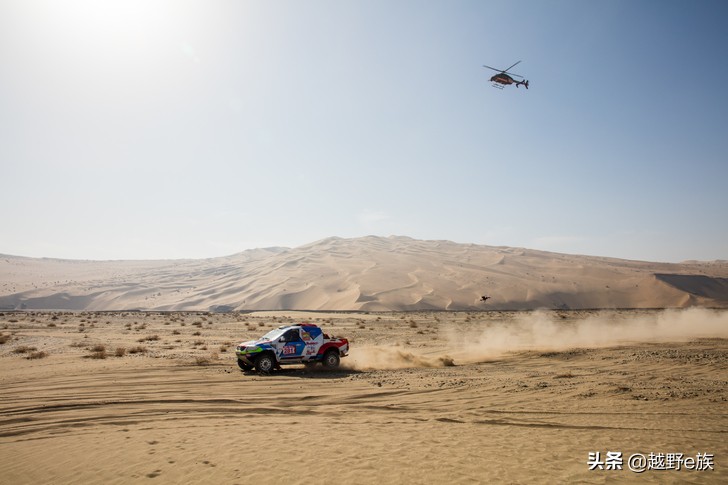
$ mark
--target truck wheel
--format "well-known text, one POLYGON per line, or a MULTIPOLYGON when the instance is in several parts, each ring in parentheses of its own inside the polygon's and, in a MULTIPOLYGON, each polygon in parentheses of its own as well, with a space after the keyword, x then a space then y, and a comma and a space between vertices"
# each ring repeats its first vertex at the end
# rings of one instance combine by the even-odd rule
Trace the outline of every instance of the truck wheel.
POLYGON ((323 360, 324 367, 331 369, 337 368, 340 363, 340 358, 338 350, 330 350, 325 353, 323 360))
POLYGON ((249 371, 253 369, 253 366, 250 365, 246 363, 239 359, 237 361, 239 368, 245 371, 249 371))
POLYGON ((273 369, 275 365, 275 362, 271 354, 267 353, 264 353, 257 358, 255 362, 255 368, 258 372, 266 374, 270 373, 273 369))

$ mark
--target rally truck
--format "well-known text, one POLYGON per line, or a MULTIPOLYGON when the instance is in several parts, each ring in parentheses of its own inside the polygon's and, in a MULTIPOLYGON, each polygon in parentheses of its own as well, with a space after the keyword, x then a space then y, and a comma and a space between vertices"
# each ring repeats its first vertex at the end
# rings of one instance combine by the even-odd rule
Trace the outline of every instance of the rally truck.
POLYGON ((321 328, 314 324, 303 323, 287 326, 282 326, 267 333, 259 339, 240 343, 235 349, 238 365, 242 370, 249 371, 254 369, 261 373, 267 374, 282 365, 295 364, 304 364, 312 366, 320 362, 325 368, 334 369, 339 366, 341 357, 347 356, 349 349, 349 342, 346 338, 331 337, 324 333, 321 328))

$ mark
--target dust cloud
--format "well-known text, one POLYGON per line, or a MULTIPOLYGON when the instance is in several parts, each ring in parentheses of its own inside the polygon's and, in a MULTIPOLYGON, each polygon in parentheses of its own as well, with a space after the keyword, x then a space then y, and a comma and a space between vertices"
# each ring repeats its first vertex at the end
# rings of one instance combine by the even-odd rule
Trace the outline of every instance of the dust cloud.
POLYGON ((652 313, 628 312, 609 312, 594 314, 581 319, 562 319, 557 312, 539 311, 525 313, 509 320, 443 325, 440 329, 440 337, 429 350, 409 349, 404 346, 392 345, 367 346, 360 348, 353 347, 346 367, 359 370, 392 369, 427 367, 440 367, 488 361, 500 358, 509 353, 523 351, 558 351, 580 348, 597 348, 639 343, 680 342, 701 338, 728 338, 728 311, 693 308, 685 310, 668 310, 652 313))
POLYGON ((342 364, 347 368, 355 370, 381 370, 415 368, 427 368, 451 366, 455 365, 453 358, 439 352, 435 355, 428 355, 420 351, 406 350, 397 345, 371 345, 352 350, 347 362, 342 364))

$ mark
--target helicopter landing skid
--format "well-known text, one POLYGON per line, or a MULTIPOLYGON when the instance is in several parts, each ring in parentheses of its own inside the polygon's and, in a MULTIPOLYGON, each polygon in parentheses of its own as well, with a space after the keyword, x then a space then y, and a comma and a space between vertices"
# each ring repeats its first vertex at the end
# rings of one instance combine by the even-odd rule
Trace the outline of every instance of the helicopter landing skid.
POLYGON ((492 83, 492 87, 502 90, 505 86, 501 84, 497 83, 492 83))

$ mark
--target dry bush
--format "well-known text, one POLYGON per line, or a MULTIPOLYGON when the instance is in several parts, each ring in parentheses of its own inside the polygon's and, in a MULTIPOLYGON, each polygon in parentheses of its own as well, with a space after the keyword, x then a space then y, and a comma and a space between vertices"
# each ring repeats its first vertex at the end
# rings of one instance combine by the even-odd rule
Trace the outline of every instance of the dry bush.
POLYGON ((23 346, 19 346, 14 349, 13 352, 19 354, 27 353, 32 352, 37 350, 37 348, 35 347, 23 346))
POLYGON ((139 342, 152 341, 156 341, 160 340, 160 337, 157 335, 150 335, 152 336, 147 336, 142 338, 137 341, 139 342))
POLYGON ((228 348, 229 347, 225 345, 221 345, 219 349, 219 351, 225 353, 223 352, 227 352, 228 348))
POLYGON ((178 330, 173 330, 172 333, 174 335, 179 335, 181 332, 178 330))
POLYGON ((204 345, 205 343, 205 341, 203 340, 197 340, 192 344, 195 346, 204 345))
POLYGON ((192 334, 194 336, 198 336, 202 335, 201 332, 197 331, 192 334))
POLYGON ((147 349, 145 347, 141 346, 137 346, 137 347, 130 348, 128 351, 129 354, 137 354, 146 353, 147 349))
POLYGON ((4 344, 9 341, 12 337, 10 334, 0 334, 0 344, 4 344))
POLYGON ((93 346, 91 350, 93 352, 89 355, 84 357, 87 357, 85 358, 98 359, 106 359, 108 355, 107 356, 106 348, 104 345, 98 344, 94 346, 93 346))
POLYGON ((123 357, 126 355, 127 349, 124 347, 117 347, 114 354, 117 357, 123 357))
POLYGON ((47 353, 43 351, 38 351, 40 352, 33 352, 29 354, 26 358, 29 360, 41 359, 47 357, 48 355, 47 353))
POLYGON ((206 357, 196 357, 195 360, 195 364, 199 366, 203 366, 211 364, 210 363, 210 359, 206 357))

